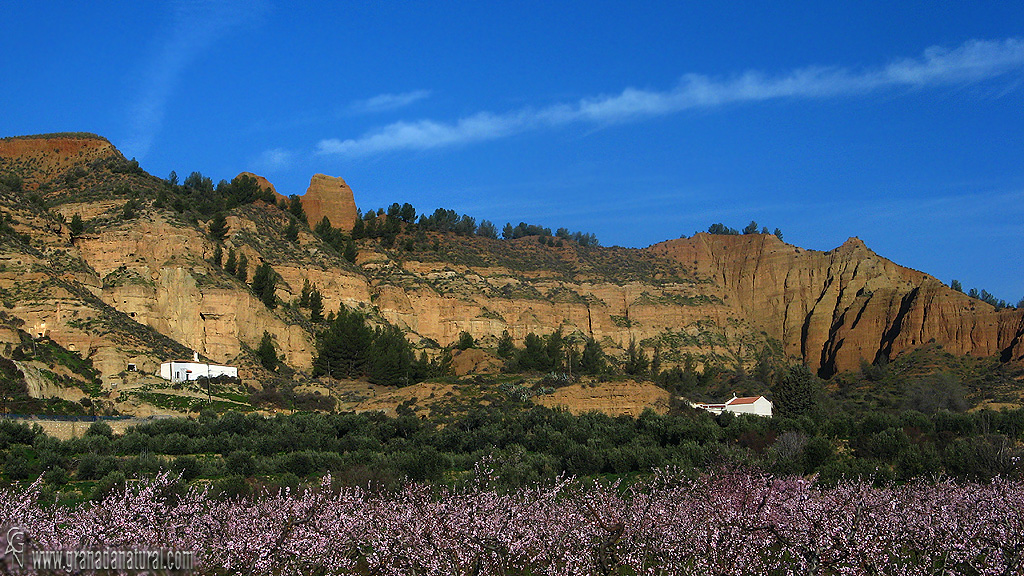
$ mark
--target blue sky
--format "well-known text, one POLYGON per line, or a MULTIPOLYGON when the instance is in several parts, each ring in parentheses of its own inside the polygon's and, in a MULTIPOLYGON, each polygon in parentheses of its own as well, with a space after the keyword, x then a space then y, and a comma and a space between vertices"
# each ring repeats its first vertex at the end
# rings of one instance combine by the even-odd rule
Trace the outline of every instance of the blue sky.
POLYGON ((596 233, 606 245, 642 246, 701 230, 718 220, 739 229, 751 221, 783 230, 787 242, 826 251, 857 235, 879 254, 947 281, 953 278, 1016 303, 1024 294, 1024 9, 1021 3, 834 2, 780 3, 585 2, 283 3, 263 2, 8 2, 0 27, 0 136, 70 130, 100 133, 156 176, 199 170, 218 181, 248 169, 268 177, 284 193, 302 193, 316 171, 346 178, 363 210, 408 201, 422 211, 442 206, 502 224, 521 221, 596 233))

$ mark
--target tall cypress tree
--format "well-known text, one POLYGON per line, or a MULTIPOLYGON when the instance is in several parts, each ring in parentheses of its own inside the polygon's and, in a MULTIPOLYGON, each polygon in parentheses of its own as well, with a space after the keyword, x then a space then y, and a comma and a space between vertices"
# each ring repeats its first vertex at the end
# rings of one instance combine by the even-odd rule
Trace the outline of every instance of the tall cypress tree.
POLYGON ((564 352, 565 344, 560 328, 547 337, 545 344, 545 351, 547 359, 545 369, 552 370, 560 370, 564 368, 564 352))

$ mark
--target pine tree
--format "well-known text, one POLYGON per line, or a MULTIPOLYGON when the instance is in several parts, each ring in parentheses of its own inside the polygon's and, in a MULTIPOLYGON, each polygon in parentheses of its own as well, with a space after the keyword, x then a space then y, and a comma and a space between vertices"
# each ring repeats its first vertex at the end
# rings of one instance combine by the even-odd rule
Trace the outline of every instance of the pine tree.
POLYGON ((276 298, 275 294, 277 279, 277 274, 268 263, 264 262, 258 266, 254 272, 251 287, 256 294, 267 307, 273 309, 276 305, 276 298))
POLYGON ((82 217, 77 212, 72 218, 69 224, 69 230, 72 236, 77 236, 81 235, 84 230, 84 223, 82 217))
POLYGON ((642 349, 637 346, 635 338, 631 338, 627 351, 627 359, 624 368, 626 374, 638 376, 643 375, 647 372, 649 363, 647 358, 642 349))
POLYGON ((499 339, 496 353, 500 357, 506 359, 512 358, 515 354, 515 347, 511 336, 507 330, 504 330, 499 339))
POLYGON ((278 358, 271 335, 265 330, 261 342, 257 350, 257 354, 262 365, 269 370, 274 370, 279 362, 278 358))
POLYGON ((456 348, 463 351, 475 347, 475 342, 473 336, 469 332, 463 331, 460 334, 456 348))
POLYGON ((357 256, 357 251, 355 241, 351 239, 346 242, 343 257, 351 263, 355 263, 357 256))
POLYGON ((309 308, 310 304, 310 296, 312 289, 308 279, 305 279, 302 290, 301 289, 298 305, 302 308, 309 308))
POLYGON ((403 203, 401 210, 401 214, 400 216, 403 221, 410 224, 414 222, 416 218, 416 211, 412 205, 408 203, 403 203))
POLYGON ((224 270, 229 274, 234 275, 236 272, 237 267, 237 263, 236 254, 233 248, 229 248, 228 256, 226 261, 223 266, 224 270))
POLYGON ((309 298, 310 319, 314 323, 319 323, 324 320, 323 313, 323 305, 321 293, 315 288, 311 292, 309 298))
POLYGON ((223 259, 223 251, 221 245, 217 244, 215 247, 213 255, 211 261, 211 263, 218 267, 221 267, 223 259))
POLYGON ((328 217, 324 216, 321 220, 315 227, 314 232, 319 236, 326 241, 330 241, 333 237, 334 230, 328 217))
POLYGON ((606 364, 604 354, 600 345, 594 338, 588 338, 584 346, 580 362, 581 366, 581 371, 587 374, 599 374, 605 370, 606 364))
POLYGON ((526 371, 537 370, 546 370, 550 367, 544 342, 540 337, 533 333, 528 333, 524 340, 524 348, 519 352, 517 360, 519 369, 526 371))
POLYGON ((247 257, 244 253, 240 253, 237 261, 236 272, 236 277, 243 283, 247 282, 248 276, 248 262, 247 257))
POLYGON ((217 213, 210 222, 209 229, 210 236, 217 242, 221 242, 227 237, 228 227, 226 222, 226 218, 223 213, 217 213))
POLYGON ((401 330, 391 324, 376 330, 372 346, 367 357, 367 375, 370 382, 381 385, 390 386, 404 386, 412 383, 412 366, 413 354, 410 346, 401 330))
POLYGON ((378 219, 376 213, 370 212, 364 219, 364 236, 368 238, 374 238, 378 237, 378 219))
POLYGON ((318 335, 317 342, 317 356, 314 362, 314 375, 328 375, 334 378, 355 378, 365 375, 367 356, 373 340, 373 334, 365 324, 362 314, 342 307, 332 319, 329 327, 318 335))
POLYGON ((293 242, 298 239, 298 232, 299 232, 296 218, 291 218, 288 225, 285 229, 283 234, 286 239, 293 242))
POLYGON ((498 237, 497 230, 494 224, 490 221, 485 219, 486 220, 482 220, 477 230, 477 235, 488 238, 495 239, 498 237))
POLYGON ((306 215, 300 197, 296 195, 292 195, 289 197, 288 212, 298 219, 306 222, 306 215))

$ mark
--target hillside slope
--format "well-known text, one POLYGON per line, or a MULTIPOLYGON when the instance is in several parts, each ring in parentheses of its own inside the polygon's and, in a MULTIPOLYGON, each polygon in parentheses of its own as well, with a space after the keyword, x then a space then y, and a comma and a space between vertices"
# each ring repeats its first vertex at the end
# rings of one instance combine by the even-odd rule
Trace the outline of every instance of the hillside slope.
MULTIPOLYGON (((21 185, 0 189, 0 207, 9 223, 0 242, 0 293, 10 313, 62 345, 92 358, 105 380, 114 379, 131 362, 150 372, 163 360, 196 351, 214 361, 243 364, 266 330, 287 364, 301 372, 311 369, 315 327, 294 303, 306 281, 321 291, 328 312, 344 304, 403 327, 416 347, 433 351, 453 343, 464 330, 488 346, 506 329, 520 344, 528 333, 546 334, 558 329, 572 341, 594 336, 614 357, 634 339, 649 352, 658 346, 667 365, 689 355, 702 363, 748 364, 766 351, 801 359, 825 376, 898 355, 927 343, 938 343, 954 353, 1024 359, 1024 310, 999 310, 952 290, 926 274, 898 266, 872 252, 856 238, 829 252, 803 250, 769 235, 721 236, 702 234, 641 249, 581 246, 567 240, 560 246, 544 246, 534 237, 503 241, 405 228, 393 247, 384 248, 379 240, 361 239, 355 265, 304 227, 293 241, 282 234, 291 216, 276 206, 259 201, 239 205, 226 212, 227 234, 220 247, 246 255, 251 270, 265 261, 281 276, 276 295, 282 305, 269 310, 247 286, 211 261, 217 244, 209 235, 210 221, 166 200, 171 185, 142 171, 101 137, 73 134, 0 139, 0 174, 17 175, 21 185), (84 221, 84 231, 72 236, 68 223, 77 215, 84 221)), ((309 208, 342 207, 345 220, 354 209, 347 184, 315 178, 309 208), (332 190, 346 192, 343 198, 331 198, 332 190)))

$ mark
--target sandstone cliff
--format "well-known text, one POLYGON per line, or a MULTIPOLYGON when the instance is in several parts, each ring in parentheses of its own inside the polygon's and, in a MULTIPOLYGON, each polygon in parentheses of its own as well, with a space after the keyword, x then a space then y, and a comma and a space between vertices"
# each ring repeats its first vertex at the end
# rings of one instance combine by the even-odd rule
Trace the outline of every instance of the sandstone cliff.
MULTIPOLYGON (((718 236, 702 234, 641 249, 541 245, 534 237, 507 241, 433 233, 404 234, 394 248, 385 248, 376 240, 360 240, 356 265, 348 262, 306 228, 292 241, 282 236, 289 215, 261 202, 237 206, 227 213, 227 235, 220 248, 246 255, 251 270, 267 261, 281 278, 276 293, 283 306, 268 310, 246 285, 211 261, 216 245, 207 233, 209 225, 162 202, 169 184, 141 172, 102 138, 62 137, 0 139, 0 172, 16 172, 43 193, 46 205, 27 203, 24 193, 0 190, 0 204, 14 232, 29 238, 29 243, 8 235, 0 243, 0 295, 9 311, 35 330, 93 359, 106 380, 113 381, 129 361, 150 372, 163 360, 195 351, 217 362, 242 362, 267 331, 289 367, 308 372, 314 353, 314 325, 294 303, 305 281, 321 291, 327 312, 344 305, 403 327, 416 347, 435 353, 466 331, 488 346, 506 329, 519 344, 529 332, 546 334, 558 329, 572 341, 594 336, 614 356, 633 340, 649 351, 658 346, 667 365, 689 356, 701 363, 748 363, 765 349, 801 359, 824 375, 857 368, 861 361, 885 360, 926 343, 937 342, 953 353, 1024 359, 1024 310, 995 311, 991 306, 951 290, 929 275, 896 265, 872 252, 856 238, 829 252, 803 250, 768 235, 718 236), (66 223, 77 213, 87 229, 73 238, 66 223), (137 206, 126 215, 128 201, 137 206)), ((350 229, 357 213, 351 189, 340 179, 316 174, 301 201, 313 225, 326 215, 335 227, 350 229)))
POLYGON ((648 250, 688 265, 698 274, 713 279, 737 313, 782 342, 788 354, 799 357, 826 376, 856 367, 862 359, 872 362, 889 360, 902 352, 934 341, 952 353, 985 356, 1000 355, 1005 361, 1024 357, 1024 310, 995 310, 992 306, 952 290, 931 276, 900 266, 875 254, 856 237, 828 252, 808 251, 784 243, 771 235, 762 234, 735 236, 697 234, 693 238, 673 240, 652 246, 648 250))
MULTIPOLYGON (((311 179, 308 189, 300 198, 303 209, 306 214, 309 226, 314 227, 326 216, 334 227, 346 231, 351 231, 358 213, 354 198, 353 191, 341 177, 333 177, 322 174, 315 174, 311 179)), ((277 191, 265 178, 248 173, 242 173, 256 177, 264 188, 264 182, 272 188, 279 201, 288 199, 277 191)))

